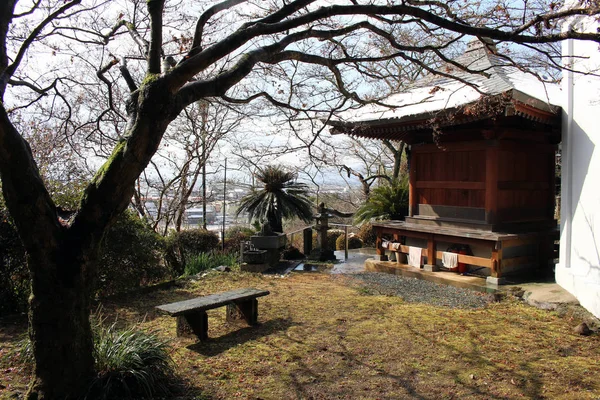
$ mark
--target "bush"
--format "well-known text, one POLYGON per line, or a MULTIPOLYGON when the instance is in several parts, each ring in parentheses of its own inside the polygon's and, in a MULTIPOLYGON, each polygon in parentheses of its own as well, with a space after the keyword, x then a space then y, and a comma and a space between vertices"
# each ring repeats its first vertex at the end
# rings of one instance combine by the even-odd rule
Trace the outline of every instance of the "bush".
POLYGON ((167 343, 155 334, 139 331, 132 327, 119 331, 114 323, 106 328, 102 327, 96 329, 94 350, 96 370, 98 374, 91 384, 89 392, 93 396, 97 393, 101 399, 127 398, 151 398, 157 395, 165 396, 171 393, 169 385, 174 376, 173 367, 174 363, 170 357, 167 343))
MULTIPOLYGON (((174 379, 174 364, 169 354, 169 349, 166 342, 153 333, 149 333, 137 330, 133 326, 122 330, 117 329, 116 323, 106 326, 102 326, 102 320, 94 320, 92 324, 93 332, 95 368, 97 375, 90 384, 86 398, 117 399, 152 398, 156 396, 168 396, 172 394, 172 383, 174 379)), ((34 360, 30 340, 27 335, 21 342, 19 353, 19 361, 29 367, 33 367, 34 360)))
POLYGON ((29 274, 26 262, 25 250, 11 219, 6 209, 2 207, 0 210, 0 315, 12 313, 23 312, 27 310, 27 301, 30 291, 29 278, 29 274))
POLYGON ((242 242, 250 241, 250 237, 256 234, 256 232, 254 229, 241 226, 234 226, 226 230, 225 235, 225 252, 239 252, 240 247, 242 242))
POLYGON ((171 270, 162 263, 162 253, 164 249, 164 239, 151 228, 148 223, 129 210, 126 210, 108 230, 101 245, 99 263, 99 279, 97 287, 98 293, 102 295, 107 295, 125 291, 144 285, 166 279, 173 275, 171 270))
POLYGON ((370 197, 367 200, 357 211, 354 215, 354 219, 356 223, 367 222, 373 219, 383 220, 387 219, 394 220, 403 220, 408 213, 408 205, 409 191, 408 178, 404 178, 389 185, 380 186, 372 190, 370 197))
MULTIPOLYGON (((349 236, 348 241, 348 249, 353 249, 362 248, 362 242, 358 237, 354 236, 349 236)), ((342 235, 337 238, 336 243, 336 249, 339 250, 344 250, 345 248, 345 235, 342 234, 342 235)))
POLYGON ((186 261, 184 273, 187 275, 193 275, 202 271, 222 266, 235 266, 238 262, 237 256, 233 253, 212 252, 208 253, 201 253, 194 256, 190 256, 186 261))
POLYGON ((282 259, 287 260, 293 260, 304 259, 305 255, 297 248, 293 246, 287 246, 282 253, 282 259))
MULTIPOLYGON (((336 244, 336 242, 339 236, 344 234, 344 231, 337 229, 329 229, 327 232, 327 249, 331 250, 335 250, 336 244)), ((313 248, 319 248, 321 244, 317 243, 317 236, 316 232, 314 233, 313 234, 313 248)))
POLYGON ((361 225, 357 234, 357 237, 362 240, 364 247, 374 247, 376 243, 377 236, 373 227, 370 222, 366 222, 361 225))
POLYGON ((178 232, 174 231, 167 236, 166 241, 165 260, 176 274, 180 275, 185 271, 186 261, 192 257, 199 255, 201 253, 206 253, 217 248, 219 244, 219 239, 217 233, 201 229, 191 229, 178 232))

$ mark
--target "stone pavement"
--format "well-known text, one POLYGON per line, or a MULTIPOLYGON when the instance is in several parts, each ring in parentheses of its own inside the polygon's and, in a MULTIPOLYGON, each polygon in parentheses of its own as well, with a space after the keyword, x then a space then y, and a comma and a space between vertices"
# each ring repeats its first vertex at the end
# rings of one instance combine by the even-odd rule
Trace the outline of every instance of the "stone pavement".
POLYGON ((374 249, 367 248, 365 249, 352 249, 348 251, 348 260, 345 260, 344 250, 339 250, 334 252, 335 256, 340 262, 334 265, 333 269, 329 272, 333 274, 343 274, 363 272, 365 271, 365 261, 369 258, 373 258, 375 251, 374 249))
MULTIPOLYGON (((554 282, 545 280, 540 282, 530 281, 521 282, 513 284, 498 286, 498 291, 507 291, 521 289, 524 291, 523 298, 527 303, 540 308, 553 310, 564 304, 569 305, 575 305, 579 304, 576 298, 564 289, 554 282)), ((372 259, 375 253, 375 249, 355 249, 348 252, 348 260, 344 260, 344 251, 336 251, 335 254, 340 263, 335 264, 331 272, 333 274, 348 274, 362 272, 366 271, 365 264, 367 259, 372 259)), ((438 283, 462 287, 463 286, 454 282, 471 277, 463 277, 453 274, 442 272, 440 276, 447 279, 441 279, 438 283)), ((423 279, 425 277, 413 276, 418 279, 423 279)), ((485 280, 482 279, 482 286, 485 286, 485 280)), ((486 291, 480 289, 474 290, 486 291)))

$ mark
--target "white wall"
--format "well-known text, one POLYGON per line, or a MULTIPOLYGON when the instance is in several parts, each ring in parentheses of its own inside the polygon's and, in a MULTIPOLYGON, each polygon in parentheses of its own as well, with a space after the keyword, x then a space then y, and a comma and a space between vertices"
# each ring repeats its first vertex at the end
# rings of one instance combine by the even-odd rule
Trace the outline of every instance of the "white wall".
MULTIPOLYGON (((560 262, 556 267, 556 282, 577 297, 581 304, 596 316, 600 318, 600 78, 563 71, 563 90, 564 94, 563 115, 561 218, 560 262)), ((563 44, 563 55, 568 56, 573 55, 587 57, 586 59, 571 59, 572 69, 600 72, 600 50, 597 43, 569 40, 563 44)), ((571 21, 579 26, 586 25, 586 30, 595 32, 599 23, 582 19, 578 21, 571 21)))

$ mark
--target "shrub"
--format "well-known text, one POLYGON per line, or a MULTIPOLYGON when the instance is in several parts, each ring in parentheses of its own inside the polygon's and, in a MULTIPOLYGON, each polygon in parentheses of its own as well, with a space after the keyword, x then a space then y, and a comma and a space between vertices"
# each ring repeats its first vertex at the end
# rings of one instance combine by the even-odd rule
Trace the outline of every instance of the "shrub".
POLYGON ((98 374, 91 384, 89 392, 93 397, 97 393, 101 399, 128 398, 151 398, 157 395, 165 396, 171 393, 169 382, 174 378, 173 362, 170 357, 167 343, 155 334, 136 330, 133 326, 123 330, 118 330, 115 323, 106 328, 102 327, 96 329, 94 350, 96 370, 98 374))
POLYGON ((126 210, 108 230, 101 246, 99 262, 99 279, 97 288, 100 295, 106 295, 124 291, 171 277, 173 273, 162 262, 162 254, 164 247, 164 239, 151 228, 147 222, 139 217, 132 211, 126 210))
POLYGON ((408 200, 409 196, 408 179, 404 178, 389 185, 380 186, 374 189, 365 203, 355 213, 354 218, 357 223, 363 222, 367 222, 373 219, 380 219, 403 220, 408 213, 408 200))
POLYGON ((236 255, 232 253, 212 252, 208 253, 201 253, 190 257, 186 260, 185 271, 184 271, 186 275, 193 275, 202 271, 222 266, 229 266, 231 267, 236 265, 238 261, 236 255))
POLYGON ((29 274, 26 262, 25 250, 11 219, 6 209, 0 206, 0 315, 26 311, 27 307, 27 300, 30 292, 29 279, 29 274))
POLYGON ((234 226, 226 230, 225 235, 225 250, 228 252, 238 252, 240 248, 242 242, 249 241, 251 236, 255 235, 256 231, 254 229, 241 226, 234 226))
POLYGON ((285 260, 291 260, 304 259, 305 255, 297 248, 293 246, 287 246, 282 253, 282 258, 285 260))
POLYGON ((364 247, 374 247, 376 242, 377 236, 373 227, 368 221, 360 226, 357 234, 358 238, 362 240, 364 247))
POLYGON ((219 244, 219 239, 217 233, 202 229, 191 229, 178 232, 174 231, 167 236, 166 241, 165 260, 176 274, 182 274, 185 270, 186 261, 192 257, 216 249, 219 244))
MULTIPOLYGON (((137 330, 134 326, 122 330, 117 329, 116 323, 104 327, 102 319, 95 319, 92 323, 93 333, 95 368, 97 375, 90 384, 86 398, 117 399, 152 398, 156 396, 169 396, 172 392, 172 382, 175 376, 174 371, 174 364, 170 356, 167 342, 161 339, 155 334, 137 330)), ((34 360, 29 336, 25 336, 20 345, 19 354, 19 361, 28 367, 32 367, 34 360)))
MULTIPOLYGON (((336 242, 339 236, 344 234, 344 231, 337 229, 329 229, 327 232, 327 249, 331 250, 335 250, 336 244, 336 242)), ((321 246, 317 242, 317 236, 316 232, 314 233, 313 234, 313 248, 317 248, 321 246)))
MULTIPOLYGON (((354 236, 349 236, 348 241, 348 249, 353 249, 362 248, 362 242, 358 237, 354 236)), ((339 250, 344 250, 345 248, 345 235, 342 234, 337 238, 336 243, 336 249, 339 250)))

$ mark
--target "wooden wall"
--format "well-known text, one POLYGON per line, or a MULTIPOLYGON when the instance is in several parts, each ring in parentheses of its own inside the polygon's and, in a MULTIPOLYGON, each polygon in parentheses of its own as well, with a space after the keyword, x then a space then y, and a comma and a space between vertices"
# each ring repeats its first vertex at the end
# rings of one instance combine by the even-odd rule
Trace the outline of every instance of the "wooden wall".
POLYGON ((554 202, 554 178, 555 146, 537 143, 520 143, 512 141, 453 143, 442 150, 433 144, 414 146, 411 161, 411 204, 414 216, 417 204, 458 207, 485 208, 489 223, 497 223, 548 220, 553 220, 554 202))
POLYGON ((498 171, 498 183, 497 202, 498 212, 497 219, 506 222, 530 221, 539 220, 552 220, 554 216, 554 167, 555 159, 554 146, 524 145, 518 147, 500 148, 498 155, 499 166, 498 171))
POLYGON ((485 206, 485 153, 480 149, 461 150, 451 149, 444 151, 434 146, 424 146, 413 153, 414 171, 416 175, 415 185, 418 204, 440 205, 481 208, 485 206))

